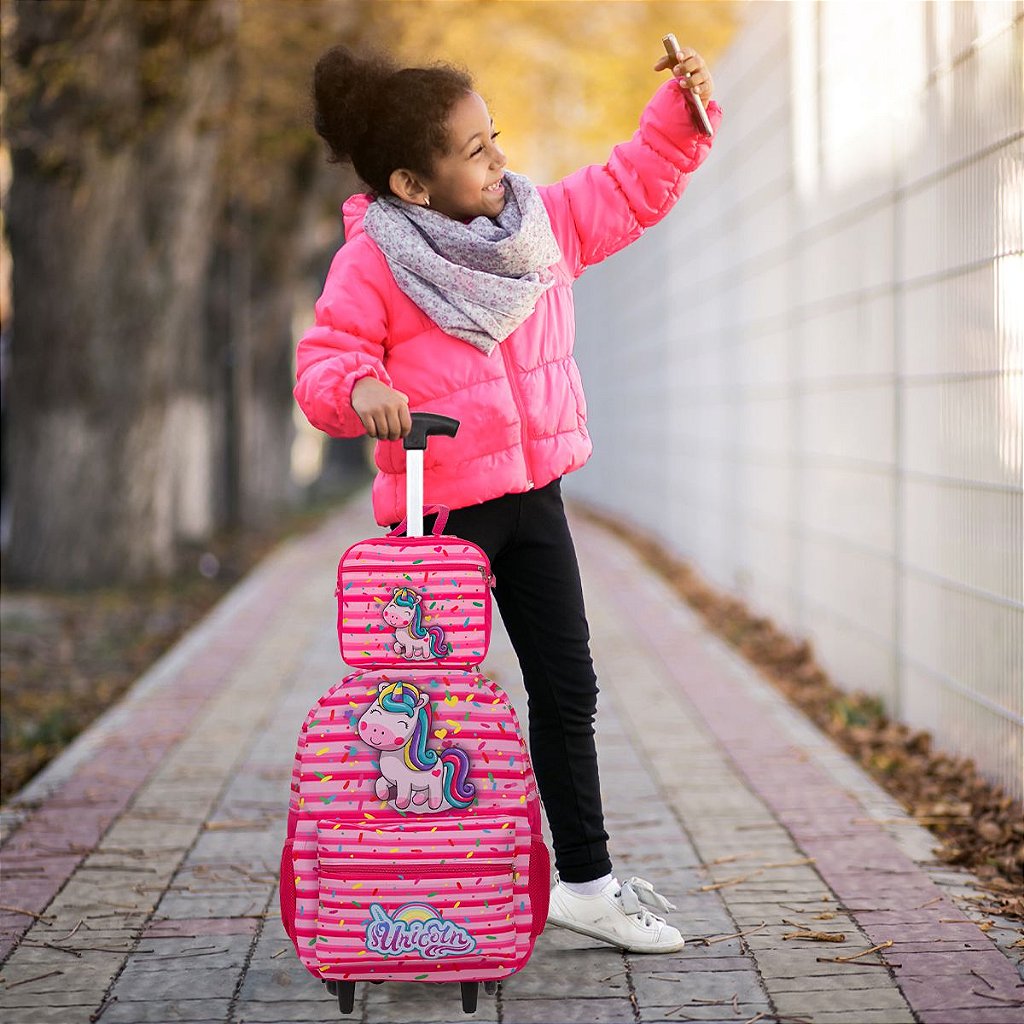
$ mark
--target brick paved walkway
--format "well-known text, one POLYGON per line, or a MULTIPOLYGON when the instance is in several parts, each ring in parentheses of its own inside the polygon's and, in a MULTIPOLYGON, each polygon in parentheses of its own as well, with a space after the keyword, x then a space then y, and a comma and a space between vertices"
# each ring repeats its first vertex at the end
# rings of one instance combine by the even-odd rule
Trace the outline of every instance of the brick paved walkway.
MULTIPOLYGON (((678 955, 633 956, 557 929, 545 930, 526 969, 464 1017, 455 986, 358 986, 356 1012, 347 1019, 299 965, 277 916, 276 878, 295 735, 309 706, 342 672, 335 647, 333 577, 337 556, 352 539, 375 533, 364 496, 313 535, 283 546, 138 683, 131 693, 29 786, 3 814, 0 1003, 4 1024, 362 1021, 601 1022, 749 1021, 826 1024, 1013 1024, 1024 1021, 1024 995, 1015 930, 1001 922, 987 933, 977 927, 972 876, 931 862, 931 837, 696 619, 618 541, 586 522, 575 523, 601 688, 597 728, 607 823, 618 876, 645 876, 678 905, 671 917, 689 941, 678 955), (806 928, 845 934, 837 944, 784 938, 806 928), (846 964, 817 959, 855 953, 891 939, 894 945, 846 964)), ((525 723, 525 697, 511 650, 499 627, 486 668, 511 694, 525 723)))

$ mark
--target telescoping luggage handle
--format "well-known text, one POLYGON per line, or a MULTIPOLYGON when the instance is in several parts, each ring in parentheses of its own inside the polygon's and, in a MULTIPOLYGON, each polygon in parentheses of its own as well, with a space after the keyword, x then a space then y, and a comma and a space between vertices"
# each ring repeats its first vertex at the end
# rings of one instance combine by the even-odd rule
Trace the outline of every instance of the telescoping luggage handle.
MULTIPOLYGON (((456 436, 461 421, 446 416, 430 413, 411 413, 412 428, 403 443, 406 453, 406 506, 407 524, 406 537, 423 537, 423 460, 428 437, 433 435, 456 436)), ((447 516, 447 509, 444 509, 443 517, 439 514, 434 533, 438 532, 437 525, 442 529, 447 516)))

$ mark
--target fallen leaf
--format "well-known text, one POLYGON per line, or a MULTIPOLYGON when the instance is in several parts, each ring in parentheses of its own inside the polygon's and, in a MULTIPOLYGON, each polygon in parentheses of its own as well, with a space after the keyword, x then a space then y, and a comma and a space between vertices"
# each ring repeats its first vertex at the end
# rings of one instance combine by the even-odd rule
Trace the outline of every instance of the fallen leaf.
POLYGON ((810 930, 787 933, 782 938, 787 940, 795 938, 829 942, 842 942, 846 941, 845 933, 832 933, 810 930))

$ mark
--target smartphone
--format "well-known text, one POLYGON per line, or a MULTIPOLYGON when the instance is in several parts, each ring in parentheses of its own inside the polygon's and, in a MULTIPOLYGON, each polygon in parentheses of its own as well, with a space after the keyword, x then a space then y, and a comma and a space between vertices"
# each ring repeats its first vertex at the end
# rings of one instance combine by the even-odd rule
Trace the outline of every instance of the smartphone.
MULTIPOLYGON (((682 89, 688 95, 704 134, 713 137, 713 129, 704 106, 696 89, 687 89, 683 84, 683 80, 679 80, 682 89)), ((664 36, 662 41, 667 54, 672 60, 674 64, 679 62, 677 54, 680 48, 675 36, 671 33, 664 36)))

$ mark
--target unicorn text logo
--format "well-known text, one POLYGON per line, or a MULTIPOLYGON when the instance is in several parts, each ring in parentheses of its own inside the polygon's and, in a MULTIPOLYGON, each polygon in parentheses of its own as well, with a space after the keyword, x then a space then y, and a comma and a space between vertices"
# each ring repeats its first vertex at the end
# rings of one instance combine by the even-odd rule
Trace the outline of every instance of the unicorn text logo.
POLYGON ((379 903, 370 904, 371 921, 366 927, 366 947, 369 951, 385 955, 417 954, 424 959, 440 959, 447 956, 465 955, 476 948, 476 940, 460 925, 445 920, 428 904, 412 903, 401 905, 391 918, 379 903))
POLYGON ((445 805, 459 809, 468 807, 474 802, 476 787, 468 781, 469 759, 464 750, 455 746, 446 747, 440 754, 427 746, 430 729, 430 706, 428 694, 421 694, 412 683, 380 681, 377 700, 360 716, 357 733, 364 742, 380 751, 379 766, 381 777, 375 781, 375 794, 383 800, 394 798, 396 808, 418 810, 426 802, 428 810, 435 811, 445 805))
POLYGON ((408 660, 424 660, 443 657, 451 653, 451 645, 445 642, 442 628, 436 625, 428 627, 423 626, 423 614, 421 606, 421 595, 411 588, 399 587, 394 590, 392 599, 383 610, 383 616, 388 625, 394 628, 394 652, 408 660))

